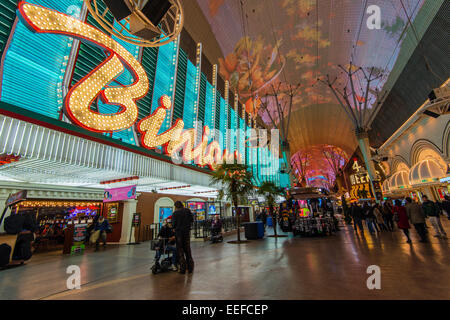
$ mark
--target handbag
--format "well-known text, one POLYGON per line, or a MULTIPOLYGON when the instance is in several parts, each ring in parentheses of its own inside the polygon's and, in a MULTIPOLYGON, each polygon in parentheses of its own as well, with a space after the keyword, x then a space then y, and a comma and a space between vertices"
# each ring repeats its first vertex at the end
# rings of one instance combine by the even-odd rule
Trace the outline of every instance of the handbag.
POLYGON ((113 227, 110 225, 108 225, 108 227, 106 231, 106 233, 108 233, 109 234, 113 232, 113 227))
POLYGON ((396 223, 397 222, 400 220, 398 213, 394 213, 393 219, 396 223))

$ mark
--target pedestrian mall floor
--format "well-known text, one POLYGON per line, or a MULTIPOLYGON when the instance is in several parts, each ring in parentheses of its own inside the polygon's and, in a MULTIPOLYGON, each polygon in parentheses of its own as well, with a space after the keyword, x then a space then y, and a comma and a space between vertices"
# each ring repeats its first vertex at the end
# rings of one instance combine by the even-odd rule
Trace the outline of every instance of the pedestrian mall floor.
MULTIPOLYGON (((407 244, 403 233, 399 230, 371 235, 366 231, 364 236, 354 233, 352 226, 342 226, 337 235, 321 238, 295 238, 291 236, 283 238, 267 238, 238 245, 225 242, 235 239, 236 235, 226 238, 224 243, 192 242, 192 249, 195 262, 195 270, 193 274, 182 275, 174 272, 152 275, 150 271, 154 255, 149 249, 149 244, 112 246, 98 252, 89 251, 82 255, 64 256, 59 253, 34 256, 25 266, 0 271, 0 299, 218 299, 414 299, 450 299, 450 278, 449 274, 450 256, 449 240, 435 238, 430 224, 429 233, 430 243, 420 243, 415 230, 411 229, 413 244, 407 244), (81 270, 81 290, 67 290, 67 267, 77 265, 81 270), (367 279, 372 275, 367 273, 367 268, 372 265, 379 265, 381 273, 381 289, 368 290, 367 279)), ((441 221, 450 235, 450 222, 446 218, 441 221)), ((273 230, 268 228, 266 234, 272 234, 273 230)))

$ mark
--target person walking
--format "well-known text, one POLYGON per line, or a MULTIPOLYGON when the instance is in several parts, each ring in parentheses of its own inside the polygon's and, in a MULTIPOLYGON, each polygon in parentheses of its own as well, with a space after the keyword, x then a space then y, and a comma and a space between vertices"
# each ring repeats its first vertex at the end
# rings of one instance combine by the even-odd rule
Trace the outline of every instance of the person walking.
POLYGON ((408 218, 405 207, 402 204, 400 200, 395 200, 395 204, 393 209, 394 211, 394 219, 397 223, 398 228, 402 230, 407 238, 407 243, 411 243, 412 242, 410 238, 409 232, 410 226, 408 219, 408 218))
POLYGON ((436 233, 434 236, 437 237, 441 237, 445 239, 447 238, 447 235, 441 223, 440 218, 440 210, 437 204, 429 200, 427 196, 425 194, 423 197, 423 202, 422 207, 424 212, 426 216, 430 218, 430 221, 436 233))
POLYGON ((264 228, 264 229, 266 228, 267 218, 266 210, 264 208, 261 213, 261 221, 263 222, 264 228))
POLYGON ((187 269, 189 273, 192 273, 194 269, 194 261, 192 257, 190 245, 190 235, 191 225, 193 221, 193 217, 192 213, 189 208, 185 208, 181 201, 175 201, 175 211, 173 214, 173 226, 175 230, 175 233, 178 253, 179 271, 181 274, 185 274, 187 269))
POLYGON ((407 214, 408 217, 410 221, 414 226, 421 239, 420 242, 427 242, 425 226, 425 215, 421 206, 415 202, 409 197, 406 198, 407 203, 405 207, 407 214))
POLYGON ((370 233, 374 235, 375 231, 379 232, 379 231, 375 223, 376 219, 374 213, 374 209, 373 207, 369 205, 365 205, 365 211, 367 227, 368 227, 370 233))
POLYGON ((376 219, 376 221, 381 231, 382 230, 386 231, 388 230, 387 227, 384 222, 383 216, 381 212, 378 204, 376 203, 373 208, 373 212, 376 219))
POLYGON ((383 206, 383 208, 382 212, 385 222, 386 225, 389 231, 394 231, 393 213, 393 209, 391 204, 390 203, 386 201, 383 206))
POLYGON ((354 226, 354 230, 357 231, 358 231, 358 226, 361 234, 364 234, 364 230, 362 220, 362 210, 357 204, 353 203, 352 202, 351 209, 351 213, 353 220, 354 226))
POLYGON ((445 199, 442 203, 442 208, 445 212, 447 216, 448 220, 450 220, 450 197, 447 195, 445 195, 445 199))

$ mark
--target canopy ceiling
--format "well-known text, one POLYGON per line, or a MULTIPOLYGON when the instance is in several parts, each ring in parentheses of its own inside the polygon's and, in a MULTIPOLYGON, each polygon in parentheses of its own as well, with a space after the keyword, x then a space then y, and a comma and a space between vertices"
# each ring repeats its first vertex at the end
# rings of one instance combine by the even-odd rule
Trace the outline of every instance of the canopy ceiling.
MULTIPOLYGON (((375 89, 381 91, 396 63, 408 26, 408 20, 414 21, 418 13, 424 6, 430 4, 429 0, 319 0, 197 0, 214 33, 223 53, 223 59, 219 59, 219 72, 223 79, 229 81, 232 89, 238 92, 240 99, 245 102, 253 96, 268 104, 272 117, 276 119, 276 107, 272 97, 266 97, 272 91, 271 86, 277 87, 279 82, 283 83, 282 88, 286 88, 286 84, 300 85, 300 89, 294 100, 289 137, 292 156, 298 151, 320 144, 331 144, 343 149, 348 154, 352 154, 357 145, 352 124, 332 93, 325 85, 316 80, 329 74, 332 79, 337 77, 336 86, 342 89, 349 84, 339 65, 348 66, 351 60, 353 65, 366 69, 374 67, 376 72, 383 76, 373 83, 368 97, 369 103, 368 117, 376 102, 375 89), (370 5, 377 5, 381 10, 381 29, 368 29, 367 21, 371 15, 366 12, 370 5)), ((363 99, 364 78, 355 78, 356 93, 363 99)), ((272 123, 265 108, 259 107, 255 112, 268 124, 272 123)), ((248 112, 255 111, 251 104, 247 103, 246 107, 248 112)))

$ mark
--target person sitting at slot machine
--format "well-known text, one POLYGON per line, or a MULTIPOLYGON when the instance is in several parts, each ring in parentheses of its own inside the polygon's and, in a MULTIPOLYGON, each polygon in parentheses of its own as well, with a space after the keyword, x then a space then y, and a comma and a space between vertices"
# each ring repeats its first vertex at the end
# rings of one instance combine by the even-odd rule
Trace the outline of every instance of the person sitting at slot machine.
POLYGON ((222 227, 222 223, 219 215, 216 215, 213 221, 212 222, 211 227, 211 231, 212 235, 215 235, 221 233, 222 227))
POLYGON ((174 271, 178 271, 177 265, 178 263, 178 259, 176 244, 175 231, 172 225, 171 217, 169 217, 164 220, 164 223, 159 232, 158 237, 160 240, 160 249, 156 251, 155 260, 159 261, 160 257, 166 252, 163 251, 172 252, 172 264, 170 270, 174 271))

